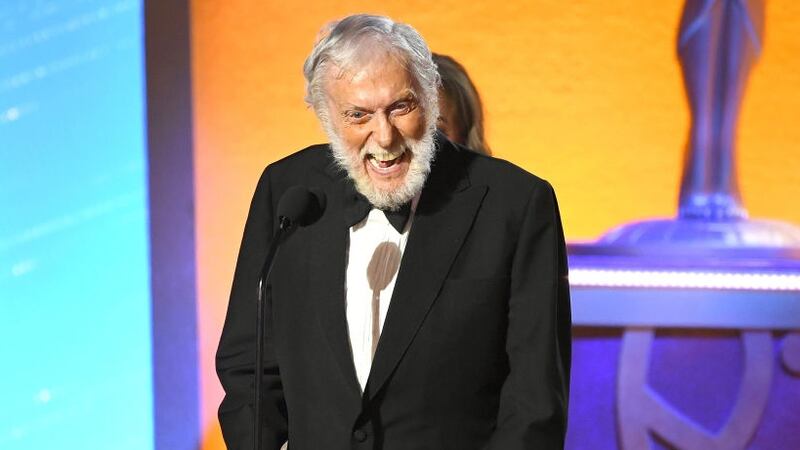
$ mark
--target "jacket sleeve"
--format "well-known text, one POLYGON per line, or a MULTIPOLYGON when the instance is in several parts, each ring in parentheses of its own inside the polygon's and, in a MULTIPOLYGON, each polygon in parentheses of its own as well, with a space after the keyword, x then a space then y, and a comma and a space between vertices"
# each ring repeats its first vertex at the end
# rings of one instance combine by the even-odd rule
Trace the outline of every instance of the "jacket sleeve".
MULTIPOLYGON (((217 373, 225 392, 225 396, 219 408, 219 418, 225 442, 229 450, 252 450, 254 443, 254 384, 257 298, 259 273, 273 234, 273 195, 268 167, 261 176, 251 203, 236 266, 231 294, 224 326, 216 356, 217 373)), ((268 295, 265 305, 266 329, 263 349, 265 362, 263 374, 263 449, 278 450, 287 438, 287 425, 286 410, 279 370, 272 341, 270 321, 272 315, 271 299, 268 295)))
POLYGON ((508 309, 508 323, 506 347, 510 371, 502 387, 496 429, 488 446, 490 450, 563 449, 566 430, 571 354, 571 319, 566 250, 557 203, 553 189, 547 182, 539 181, 533 189, 522 225, 511 271, 511 288, 508 309))

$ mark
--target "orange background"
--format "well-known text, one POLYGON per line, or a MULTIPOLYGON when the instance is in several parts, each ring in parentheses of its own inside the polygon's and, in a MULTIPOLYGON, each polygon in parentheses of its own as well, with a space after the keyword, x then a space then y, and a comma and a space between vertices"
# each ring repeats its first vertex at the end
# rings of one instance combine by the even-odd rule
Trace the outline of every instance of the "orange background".
MULTIPOLYGON (((376 8, 374 2, 333 0, 302 2, 239 0, 192 0, 192 32, 200 353, 204 449, 224 449, 215 415, 222 393, 213 368, 213 358, 223 321, 237 251, 249 201, 257 178, 266 164, 310 144, 326 141, 313 114, 303 103, 302 63, 321 24, 354 12, 382 13, 417 27, 434 51, 452 55, 465 65, 482 94, 487 114, 488 139, 495 153, 551 181, 558 193, 567 237, 571 240, 593 239, 614 225, 645 217, 674 215, 681 162, 689 120, 675 47, 682 0, 581 2, 546 0, 522 2, 391 0, 376 8)), ((767 3, 765 49, 750 78, 740 118, 738 146, 739 174, 745 203, 752 216, 800 222, 800 124, 800 1, 774 0, 767 3)))

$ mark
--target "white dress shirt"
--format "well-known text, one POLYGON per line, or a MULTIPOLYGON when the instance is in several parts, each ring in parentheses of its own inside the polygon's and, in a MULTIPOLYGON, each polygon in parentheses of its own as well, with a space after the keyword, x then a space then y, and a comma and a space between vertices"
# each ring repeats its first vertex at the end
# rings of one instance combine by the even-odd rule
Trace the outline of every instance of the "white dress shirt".
POLYGON ((346 313, 350 343, 357 377, 363 392, 367 382, 374 354, 389 306, 402 256, 406 244, 417 203, 418 196, 412 202, 410 215, 401 234, 390 223, 383 212, 377 209, 372 209, 365 219, 350 228, 345 291, 346 313))

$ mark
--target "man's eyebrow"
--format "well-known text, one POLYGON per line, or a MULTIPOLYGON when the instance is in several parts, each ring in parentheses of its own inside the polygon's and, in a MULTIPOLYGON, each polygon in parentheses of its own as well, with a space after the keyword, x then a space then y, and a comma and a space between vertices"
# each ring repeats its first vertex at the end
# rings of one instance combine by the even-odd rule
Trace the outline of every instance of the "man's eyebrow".
POLYGON ((396 107, 399 103, 408 102, 417 103, 417 95, 411 90, 409 90, 392 102, 388 107, 391 108, 396 107))
MULTIPOLYGON (((417 101, 417 96, 415 92, 411 89, 406 89, 394 100, 390 103, 388 107, 394 106, 398 103, 406 101, 417 101)), ((342 110, 356 110, 366 112, 372 112, 375 111, 371 108, 366 107, 347 102, 344 102, 339 105, 342 110)))
POLYGON ((398 99, 393 102, 393 104, 403 101, 408 101, 410 100, 415 101, 417 100, 417 96, 415 92, 411 89, 406 89, 398 99))
POLYGON ((356 105, 349 103, 345 103, 341 105, 343 110, 356 110, 366 112, 371 112, 372 110, 366 107, 364 107, 356 105))

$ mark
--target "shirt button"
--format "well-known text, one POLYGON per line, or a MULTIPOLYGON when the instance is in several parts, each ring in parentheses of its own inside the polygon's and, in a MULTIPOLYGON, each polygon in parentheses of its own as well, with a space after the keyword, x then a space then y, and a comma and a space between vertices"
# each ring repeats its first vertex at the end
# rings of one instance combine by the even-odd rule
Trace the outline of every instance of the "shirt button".
POLYGON ((354 432, 353 435, 357 442, 364 442, 367 438, 367 433, 364 431, 359 429, 354 432))

